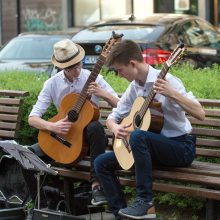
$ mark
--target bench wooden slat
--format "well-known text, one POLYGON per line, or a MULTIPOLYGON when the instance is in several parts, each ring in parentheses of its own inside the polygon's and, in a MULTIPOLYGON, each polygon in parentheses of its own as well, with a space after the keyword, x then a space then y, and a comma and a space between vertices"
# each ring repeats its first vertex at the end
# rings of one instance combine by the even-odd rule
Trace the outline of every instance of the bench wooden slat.
POLYGON ((16 132, 14 131, 0 130, 0 137, 12 138, 16 138, 16 132))
POLYGON ((214 99, 198 99, 202 106, 209 106, 214 107, 212 106, 217 107, 215 106, 220 107, 220 100, 214 99))
POLYGON ((106 119, 108 116, 110 112, 105 110, 102 110, 101 113, 101 119, 102 121, 104 117, 106 119))
POLYGON ((7 97, 5 96, 12 97, 10 96, 14 97, 21 96, 21 97, 25 97, 29 95, 29 92, 25 91, 10 90, 0 90, 0 96, 4 96, 7 97))
POLYGON ((206 118, 207 117, 220 117, 220 110, 218 109, 205 109, 206 118))
POLYGON ((197 146, 196 151, 196 155, 198 156, 213 157, 218 157, 219 159, 220 155, 220 150, 207 149, 199 148, 197 146))
POLYGON ((201 121, 192 117, 188 117, 188 118, 192 125, 198 125, 209 126, 213 126, 220 127, 220 118, 218 119, 214 118, 216 119, 211 118, 207 118, 203 121, 201 121))
POLYGON ((196 175, 194 174, 184 173, 172 171, 163 170, 163 171, 158 170, 154 170, 153 173, 153 177, 158 179, 167 180, 171 180, 182 181, 187 183, 191 183, 204 184, 208 186, 216 186, 220 187, 220 178, 212 176, 196 175), (174 178, 175 176, 175 180, 174 178))
POLYGON ((220 134, 219 129, 207 128, 199 128, 195 127, 197 128, 193 128, 193 134, 195 134, 201 136, 207 136, 216 137, 220 137, 220 134))
POLYGON ((0 104, 3 105, 20 105, 22 101, 21 99, 15 98, 1 98, 0 96, 0 104))
POLYGON ((109 105, 106 101, 102 100, 100 100, 99 103, 99 108, 102 109, 110 109, 111 110, 112 109, 111 105, 109 105))
POLYGON ((220 140, 219 139, 217 140, 213 139, 197 138, 197 142, 196 140, 197 147, 203 146, 209 148, 210 148, 214 147, 219 148, 220 144, 220 140))
POLYGON ((10 122, 12 123, 6 122, 1 122, 0 120, 0 129, 11 129, 9 130, 14 129, 16 129, 17 125, 17 123, 15 122, 10 122))
POLYGON ((0 106, 0 113, 9 113, 18 114, 20 111, 20 107, 18 106, 19 107, 9 106, 0 106))
POLYGON ((18 121, 19 117, 18 115, 14 115, 4 114, 0 114, 0 120, 7 121, 18 121))

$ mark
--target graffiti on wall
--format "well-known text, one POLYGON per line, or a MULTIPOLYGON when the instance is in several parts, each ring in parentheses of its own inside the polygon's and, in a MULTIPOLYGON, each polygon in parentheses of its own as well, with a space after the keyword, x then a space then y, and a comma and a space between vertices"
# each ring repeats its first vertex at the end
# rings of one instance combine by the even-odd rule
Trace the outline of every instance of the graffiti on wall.
POLYGON ((28 31, 44 31, 57 30, 61 30, 62 28, 62 20, 61 16, 57 15, 57 12, 54 10, 50 8, 38 9, 31 9, 27 8, 22 10, 22 14, 24 18, 25 22, 25 29, 28 31))

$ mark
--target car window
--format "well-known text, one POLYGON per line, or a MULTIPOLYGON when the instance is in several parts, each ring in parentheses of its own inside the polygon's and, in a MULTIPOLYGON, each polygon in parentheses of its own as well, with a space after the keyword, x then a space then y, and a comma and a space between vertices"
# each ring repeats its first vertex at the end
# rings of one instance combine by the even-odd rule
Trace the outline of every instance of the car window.
POLYGON ((206 22, 202 22, 199 20, 196 21, 196 22, 200 28, 204 31, 204 33, 207 37, 209 41, 210 47, 217 48, 215 47, 220 48, 220 33, 215 30, 210 24, 206 22))
POLYGON ((198 21, 192 21, 188 22, 183 25, 183 29, 189 41, 192 46, 206 46, 216 48, 216 46, 220 47, 220 34, 218 34, 207 22, 196 20, 198 21))
POLYGON ((79 32, 75 35, 74 35, 72 39, 76 41, 106 41, 112 35, 112 31, 114 31, 118 34, 124 34, 123 39, 130 39, 138 41, 139 40, 155 41, 161 34, 164 30, 165 29, 163 26, 159 26, 133 25, 107 25, 105 26, 98 26, 85 29, 79 32))
POLYGON ((25 59, 29 60, 34 59, 50 59, 53 51, 53 47, 54 43, 60 40, 62 38, 57 37, 53 37, 49 36, 50 37, 45 37, 39 38, 35 37, 31 38, 23 37, 25 38, 15 38, 8 43, 0 52, 0 59, 6 59, 4 60, 11 59, 21 60, 25 59))

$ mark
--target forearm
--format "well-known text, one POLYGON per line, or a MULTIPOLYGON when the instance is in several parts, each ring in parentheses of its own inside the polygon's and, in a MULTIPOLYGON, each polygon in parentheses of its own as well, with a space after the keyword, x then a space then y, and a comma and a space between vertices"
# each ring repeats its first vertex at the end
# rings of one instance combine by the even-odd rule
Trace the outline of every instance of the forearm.
POLYGON ((113 131, 113 128, 116 123, 113 119, 107 119, 106 124, 106 125, 110 131, 113 131))
POLYGON ((103 92, 102 97, 103 99, 109 103, 112 107, 116 107, 119 100, 119 98, 110 94, 109 92, 103 92))
POLYGON ((43 130, 50 130, 50 122, 47 121, 37 116, 30 116, 28 120, 29 125, 38 129, 43 130))
POLYGON ((198 102, 193 101, 186 97, 182 95, 178 92, 175 92, 171 98, 183 108, 187 113, 200 120, 204 120, 205 116, 205 112, 200 103, 198 102))

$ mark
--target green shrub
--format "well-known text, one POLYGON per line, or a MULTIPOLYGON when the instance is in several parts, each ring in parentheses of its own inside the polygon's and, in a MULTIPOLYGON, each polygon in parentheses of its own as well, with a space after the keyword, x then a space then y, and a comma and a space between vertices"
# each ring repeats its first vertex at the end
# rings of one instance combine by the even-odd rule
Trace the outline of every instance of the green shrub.
MULTIPOLYGON (((22 122, 18 141, 23 144, 31 144, 37 142, 37 130, 29 126, 27 122, 29 114, 31 110, 37 99, 37 97, 45 81, 48 77, 47 73, 43 74, 26 73, 17 71, 10 72, 0 73, 0 89, 19 90, 28 91, 30 94, 25 100, 23 107, 22 122)), ((187 91, 192 91, 196 97, 201 98, 220 99, 220 89, 219 85, 220 79, 220 66, 215 65, 211 68, 198 69, 194 69, 188 65, 181 66, 177 65, 171 68, 169 72, 178 77, 182 80, 186 87, 187 91)), ((128 86, 129 82, 123 78, 122 78, 117 75, 112 71, 109 72, 106 68, 103 67, 102 74, 107 82, 119 93, 123 93, 128 86)), ((47 119, 50 118, 57 113, 54 106, 51 106, 45 116, 43 117, 47 119)))
MULTIPOLYGON (((24 99, 24 105, 23 103, 22 113, 21 128, 19 132, 19 137, 17 141, 22 144, 32 144, 37 142, 37 133, 38 133, 37 129, 33 128, 28 125, 28 116, 31 110, 37 99, 39 92, 41 89, 45 80, 48 78, 48 74, 38 74, 15 71, 11 72, 0 73, 0 88, 2 89, 13 90, 28 91, 29 92, 29 96, 24 99)), ((52 115, 54 115, 54 110, 52 113, 51 111, 52 107, 51 107, 47 114, 44 116, 48 118, 52 115)))

